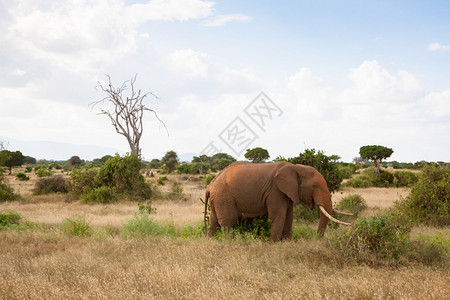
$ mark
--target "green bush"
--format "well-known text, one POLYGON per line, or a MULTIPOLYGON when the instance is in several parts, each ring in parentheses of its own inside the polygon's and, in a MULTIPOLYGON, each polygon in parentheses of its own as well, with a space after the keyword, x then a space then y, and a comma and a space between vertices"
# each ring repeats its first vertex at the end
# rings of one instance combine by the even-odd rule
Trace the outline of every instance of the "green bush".
POLYGON ((70 174, 70 179, 67 185, 70 192, 77 198, 81 197, 86 202, 92 202, 107 203, 118 200, 116 198, 146 199, 150 199, 152 192, 150 184, 146 183, 144 176, 140 174, 140 170, 143 165, 140 159, 135 155, 129 155, 122 157, 118 155, 109 158, 99 169, 87 165, 85 168, 74 168, 70 174))
POLYGON ((366 209, 367 205, 363 197, 357 194, 353 194, 343 198, 336 206, 336 209, 343 211, 353 213, 355 217, 356 216, 362 211, 366 209))
POLYGON ((309 223, 317 221, 320 217, 320 210, 316 206, 312 209, 311 209, 304 205, 300 204, 294 206, 293 211, 294 221, 305 223, 303 222, 309 223))
POLYGON ((2 180, 0 180, 0 202, 5 201, 12 201, 20 199, 20 196, 17 194, 15 194, 13 189, 6 182, 2 182, 2 180))
POLYGON ((446 167, 428 166, 423 169, 419 175, 418 182, 412 188, 411 193, 405 198, 395 203, 395 210, 412 222, 417 224, 420 223, 435 226, 450 226, 450 167, 446 167))
POLYGON ((164 185, 166 180, 167 182, 168 180, 169 179, 165 176, 161 176, 163 177, 159 177, 157 180, 157 183, 160 185, 164 185))
POLYGON ((341 254, 346 257, 361 263, 376 264, 380 261, 396 261, 402 256, 407 255, 409 243, 409 237, 410 227, 406 224, 399 221, 392 214, 383 214, 381 215, 359 219, 353 226, 342 235, 333 237, 335 245, 341 254))
POLYGON ((398 187, 409 187, 414 185, 418 180, 418 176, 412 172, 408 171, 398 171, 394 172, 394 184, 398 187))
POLYGON ((421 236, 416 240, 411 242, 409 254, 409 259, 428 265, 442 264, 445 266, 447 266, 446 262, 448 262, 450 258, 450 236, 439 233, 435 235, 431 236, 421 236))
POLYGON ((142 174, 140 174, 140 169, 144 166, 140 158, 136 155, 131 154, 123 157, 117 154, 116 156, 110 158, 102 165, 96 178, 99 185, 103 185, 115 188, 119 193, 131 190, 141 183, 146 182, 142 174))
POLYGON ((205 184, 208 185, 209 185, 211 181, 215 178, 216 175, 207 175, 205 178, 205 184))
POLYGON ((20 214, 14 211, 10 211, 5 213, 0 213, 0 230, 7 228, 13 225, 18 225, 20 221, 21 218, 20 214))
POLYGON ((91 226, 90 225, 91 220, 87 220, 85 216, 76 216, 78 217, 70 218, 66 218, 63 223, 61 228, 62 232, 68 235, 75 236, 90 236, 93 234, 93 230, 91 226))
POLYGON ((260 238, 268 240, 270 237, 270 231, 271 223, 267 214, 259 217, 249 218, 241 217, 233 228, 234 234, 238 234, 243 235, 250 236, 253 238, 260 238))
POLYGON ((200 163, 184 163, 177 166, 177 173, 180 174, 199 174, 202 167, 202 164, 200 163))
POLYGON ((384 170, 380 170, 380 174, 378 176, 372 175, 371 178, 372 185, 376 187, 387 187, 391 186, 394 180, 394 178, 393 174, 389 172, 384 170))
POLYGON ((88 192, 92 190, 97 186, 96 181, 96 177, 98 173, 98 170, 94 168, 74 168, 70 173, 70 180, 68 180, 67 185, 68 191, 78 198, 83 194, 88 192))
POLYGON ((25 171, 26 172, 28 173, 32 171, 33 169, 33 167, 31 166, 26 166, 25 171))
POLYGON ((105 204, 108 203, 115 202, 118 200, 115 194, 115 193, 114 189, 106 186, 100 186, 100 187, 89 190, 82 195, 81 197, 83 202, 86 203, 101 203, 105 204))
POLYGON ((123 226, 123 229, 121 233, 123 237, 141 237, 141 238, 154 235, 163 236, 176 236, 177 232, 175 227, 172 223, 164 226, 158 223, 145 212, 139 212, 123 226))
POLYGON ((362 166, 351 163, 339 163, 338 165, 338 169, 344 179, 348 179, 352 176, 351 175, 356 173, 356 170, 360 169, 361 167, 362 166))
POLYGON ((369 176, 365 175, 359 175, 348 180, 344 185, 345 186, 357 188, 366 188, 372 186, 369 176))
POLYGON ((345 186, 353 187, 357 188, 374 187, 388 187, 392 185, 394 180, 394 175, 386 170, 381 169, 378 176, 375 175, 375 167, 371 167, 364 170, 361 175, 352 178, 348 180, 345 184, 345 186))
POLYGON ((66 185, 66 181, 62 175, 54 175, 56 176, 51 176, 43 178, 41 178, 37 181, 33 190, 33 193, 36 195, 54 193, 67 193, 68 191, 66 185))
POLYGON ((16 174, 16 179, 22 181, 26 181, 30 179, 25 173, 20 172, 16 174))
POLYGON ((38 177, 42 177, 51 176, 53 174, 52 171, 44 167, 42 167, 38 168, 35 172, 35 173, 38 177))

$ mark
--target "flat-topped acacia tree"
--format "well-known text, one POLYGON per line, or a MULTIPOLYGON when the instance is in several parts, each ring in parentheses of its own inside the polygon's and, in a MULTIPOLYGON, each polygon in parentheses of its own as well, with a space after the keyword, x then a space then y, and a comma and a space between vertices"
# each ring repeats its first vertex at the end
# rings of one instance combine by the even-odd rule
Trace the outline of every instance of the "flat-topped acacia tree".
POLYGON ((167 129, 164 123, 159 117, 156 111, 146 106, 143 101, 148 95, 152 95, 155 99, 160 99, 151 92, 142 94, 140 89, 136 90, 134 86, 137 77, 137 73, 131 80, 125 82, 119 87, 115 88, 112 84, 110 76, 106 75, 108 78, 108 84, 106 85, 99 82, 98 87, 108 95, 101 100, 94 102, 90 104, 91 108, 100 104, 107 104, 112 105, 112 109, 105 108, 101 108, 99 114, 103 114, 108 116, 117 133, 121 134, 126 138, 130 148, 131 153, 141 157, 140 139, 141 139, 143 131, 143 116, 145 111, 149 111, 153 113, 160 123, 167 129), (129 89, 130 95, 125 97, 124 92, 129 89))
POLYGON ((366 159, 372 160, 374 163, 376 176, 380 175, 380 169, 381 161, 386 158, 390 157, 394 151, 390 148, 378 145, 368 145, 360 148, 360 154, 361 158, 366 159))

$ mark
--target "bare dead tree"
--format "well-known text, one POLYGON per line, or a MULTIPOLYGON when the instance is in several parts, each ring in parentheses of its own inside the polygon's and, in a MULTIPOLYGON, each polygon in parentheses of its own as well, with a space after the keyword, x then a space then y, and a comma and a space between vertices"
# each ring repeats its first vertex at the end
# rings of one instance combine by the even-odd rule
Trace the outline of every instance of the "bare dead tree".
POLYGON ((116 88, 112 85, 111 79, 109 75, 105 75, 108 77, 108 85, 103 85, 100 81, 97 87, 107 94, 107 96, 101 100, 90 103, 91 110, 98 105, 106 102, 113 105, 113 109, 100 108, 100 112, 97 114, 103 114, 109 117, 117 133, 123 135, 127 140, 130 147, 131 153, 136 155, 141 156, 140 140, 143 132, 143 119, 144 111, 149 111, 153 113, 157 119, 164 127, 167 130, 165 123, 160 119, 156 111, 147 107, 142 101, 149 95, 159 99, 157 96, 150 92, 142 95, 140 89, 136 91, 134 86, 137 77, 137 73, 131 80, 124 82, 120 87, 116 88), (128 84, 130 85, 131 90, 131 94, 129 97, 122 94, 129 89, 128 84))

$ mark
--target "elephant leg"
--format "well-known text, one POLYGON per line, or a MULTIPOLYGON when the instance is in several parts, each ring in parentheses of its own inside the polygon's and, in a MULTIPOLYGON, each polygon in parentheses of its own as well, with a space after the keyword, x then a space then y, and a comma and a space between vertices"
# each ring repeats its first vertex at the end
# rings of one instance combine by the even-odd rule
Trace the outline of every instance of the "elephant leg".
POLYGON ((228 196, 220 200, 215 202, 215 210, 218 222, 218 223, 224 230, 228 230, 232 228, 237 222, 240 216, 240 212, 237 209, 234 199, 230 199, 228 196))
POLYGON ((290 205, 288 209, 287 210, 286 217, 282 234, 282 239, 290 239, 292 238, 292 234, 293 216, 293 205, 290 205))
POLYGON ((209 222, 210 220, 210 225, 208 233, 209 238, 210 237, 212 237, 220 227, 217 216, 214 203, 211 200, 211 210, 210 217, 209 222))
POLYGON ((284 205, 279 206, 279 202, 278 204, 271 206, 268 207, 268 212, 269 218, 271 222, 271 226, 270 239, 272 242, 276 242, 281 240, 283 232, 284 231, 287 212, 287 207, 284 205))

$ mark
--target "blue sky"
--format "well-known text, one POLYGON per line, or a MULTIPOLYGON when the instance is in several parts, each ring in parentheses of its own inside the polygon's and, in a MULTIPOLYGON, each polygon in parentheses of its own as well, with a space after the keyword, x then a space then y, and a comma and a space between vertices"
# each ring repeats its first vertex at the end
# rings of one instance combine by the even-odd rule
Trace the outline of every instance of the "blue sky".
MULTIPOLYGON (((46 141, 106 147, 122 153, 129 151, 125 139, 115 133, 107 118, 90 110, 88 104, 103 97, 95 88, 97 81, 105 82, 105 74, 111 75, 113 82, 119 84, 138 73, 137 87, 158 94, 160 100, 149 100, 148 105, 156 110, 169 128, 169 137, 150 114, 145 121, 145 132, 140 144, 145 158, 161 157, 168 150, 199 153, 211 142, 219 149, 242 159, 241 146, 231 145, 219 137, 238 117, 256 137, 248 147, 265 147, 272 156, 293 156, 307 148, 322 149, 329 155, 338 153, 346 162, 358 155, 359 147, 369 144, 381 144, 395 149, 391 160, 407 161, 428 160, 450 161, 450 4, 446 1, 226 1, 172 0, 134 1, 108 0, 73 0, 69 1, 27 0, 15 2, 0 0, 0 130, 1 140, 46 141), (263 130, 243 111, 262 90, 280 110, 281 114, 267 118, 263 130)), ((27 155, 50 159, 67 159, 47 150, 29 149, 27 155)))

